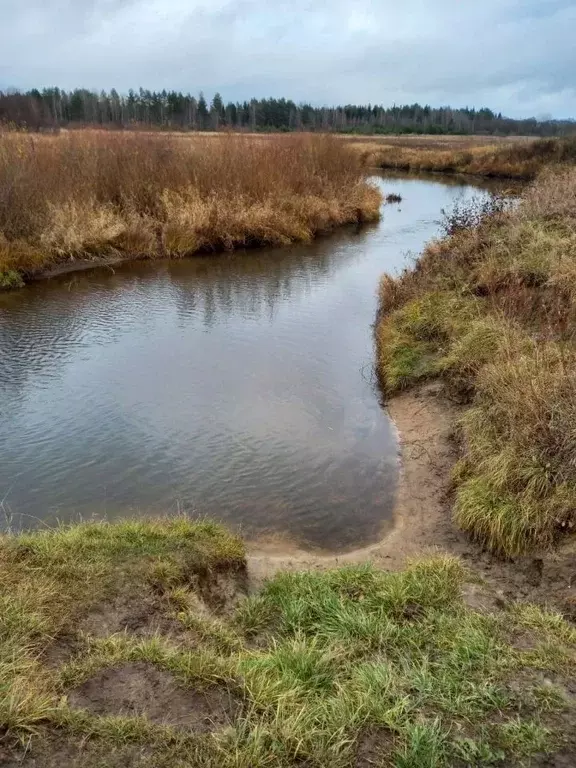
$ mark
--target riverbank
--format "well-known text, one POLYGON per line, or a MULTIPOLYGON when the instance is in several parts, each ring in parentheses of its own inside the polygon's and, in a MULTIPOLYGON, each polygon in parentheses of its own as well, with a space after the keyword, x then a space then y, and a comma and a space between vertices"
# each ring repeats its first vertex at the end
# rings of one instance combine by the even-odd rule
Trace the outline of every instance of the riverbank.
POLYGON ((175 136, 128 133, 118 134, 89 130, 53 136, 35 136, 13 133, 0 133, 0 188, 6 191, 0 198, 0 288, 18 287, 29 278, 78 263, 116 261, 125 259, 169 257, 178 258, 198 253, 310 241, 314 236, 343 224, 378 219, 382 195, 368 182, 359 157, 346 144, 328 136, 286 136, 269 143, 239 136, 224 136, 216 142, 200 137, 185 141, 175 136))
POLYGON ((546 139, 530 140, 524 138, 498 142, 488 137, 483 140, 475 137, 475 141, 447 140, 436 145, 428 140, 372 143, 359 143, 356 148, 368 166, 403 171, 466 174, 484 177, 532 181, 543 168, 555 164, 574 163, 576 159, 576 143, 575 139, 546 139))
POLYGON ((386 524, 380 539, 372 545, 340 554, 302 549, 283 537, 252 542, 248 547, 248 561, 252 582, 257 586, 281 572, 320 571, 368 562, 385 571, 399 571, 414 559, 442 554, 460 558, 478 581, 478 586, 467 590, 466 599, 474 607, 495 608, 507 601, 523 600, 558 610, 569 619, 576 619, 576 604, 573 586, 574 564, 576 560, 576 540, 565 541, 554 550, 510 559, 495 555, 475 544, 466 533, 455 527, 452 519, 453 491, 451 473, 459 458, 456 424, 465 412, 465 407, 447 399, 441 382, 429 381, 397 394, 388 401, 387 410, 397 429, 401 451, 400 462, 401 472, 391 531, 386 524))
POLYGON ((465 539, 455 533, 446 509, 447 477, 454 460, 454 447, 450 440, 453 413, 433 389, 420 393, 407 393, 394 398, 388 405, 389 414, 396 427, 401 448, 400 467, 401 474, 393 516, 393 526, 390 531, 388 520, 378 541, 371 545, 340 554, 302 549, 283 537, 256 541, 248 547, 248 560, 252 579, 258 584, 280 572, 311 569, 320 571, 343 566, 372 562, 376 567, 390 571, 402 570, 411 559, 437 553, 441 549, 455 555, 464 553, 468 548, 465 539))
POLYGON ((458 561, 445 555, 422 560, 399 572, 387 573, 365 564, 320 572, 281 573, 253 594, 243 543, 215 524, 179 519, 83 525, 0 539, 0 682, 0 747, 3 765, 50 768, 74 766, 298 766, 368 766, 378 762, 413 768, 469 764, 520 765, 533 755, 533 765, 550 765, 546 753, 573 756, 570 682, 575 662, 576 632, 558 615, 513 602, 470 607, 469 595, 481 589, 458 561))
POLYGON ((378 371, 385 390, 391 395, 432 378, 442 382, 447 396, 463 405, 465 411, 456 424, 461 457, 453 471, 455 523, 488 550, 512 558, 529 554, 539 557, 573 531, 574 487, 574 382, 576 378, 576 351, 573 332, 574 302, 572 279, 576 239, 575 170, 550 170, 528 189, 518 207, 506 208, 497 203, 492 211, 459 210, 445 220, 446 238, 430 245, 413 267, 396 279, 385 277, 380 285, 380 311, 377 325, 378 371))

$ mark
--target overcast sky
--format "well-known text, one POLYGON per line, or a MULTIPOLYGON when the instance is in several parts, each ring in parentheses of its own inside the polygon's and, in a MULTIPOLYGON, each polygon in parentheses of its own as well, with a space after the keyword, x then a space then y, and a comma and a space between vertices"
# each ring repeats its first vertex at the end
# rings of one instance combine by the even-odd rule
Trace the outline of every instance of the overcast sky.
POLYGON ((141 86, 153 89, 203 90, 209 98, 218 89, 226 100, 268 96, 283 96, 316 104, 357 103, 412 103, 488 106, 512 116, 576 116, 576 0, 0 0, 0 87, 30 88, 51 85, 125 90, 141 86))

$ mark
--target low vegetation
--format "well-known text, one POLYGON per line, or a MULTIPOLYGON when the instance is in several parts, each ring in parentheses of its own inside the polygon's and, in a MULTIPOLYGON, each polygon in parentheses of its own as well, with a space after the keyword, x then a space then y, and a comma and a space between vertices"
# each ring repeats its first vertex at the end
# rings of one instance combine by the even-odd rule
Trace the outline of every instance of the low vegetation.
POLYGON ((366 144, 357 146, 368 165, 397 170, 472 174, 487 177, 532 180, 545 167, 552 164, 574 163, 576 159, 576 140, 572 137, 564 139, 546 139, 532 140, 520 139, 496 142, 493 138, 469 141, 455 139, 436 144, 425 140, 422 146, 408 140, 393 142, 385 141, 378 144, 366 144))
POLYGON ((97 259, 107 256, 145 258, 186 256, 201 251, 217 251, 259 245, 280 245, 309 240, 317 234, 342 224, 379 218, 380 192, 367 182, 359 158, 346 144, 330 137, 304 135, 280 137, 273 141, 234 136, 184 138, 177 136, 85 130, 48 136, 0 132, 0 287, 15 287, 28 277, 62 263, 80 259, 97 259))
POLYGON ((501 199, 456 211, 445 219, 446 238, 431 244, 413 266, 398 278, 383 277, 380 287, 380 308, 377 326, 378 367, 383 386, 391 394, 433 377, 444 380, 448 396, 467 406, 459 425, 462 458, 454 472, 455 502, 455 522, 493 552, 514 556, 548 548, 576 525, 576 340, 574 333, 576 314, 576 169, 549 168, 525 193, 519 204, 507 205, 501 199))
POLYGON ((0 539, 0 753, 3 764, 67 768, 71 766, 228 767, 389 765, 398 768, 438 768, 455 765, 520 765, 531 756, 567 748, 563 741, 570 732, 570 696, 563 684, 575 671, 576 632, 558 615, 526 605, 479 611, 468 607, 463 596, 469 576, 457 560, 443 556, 414 563, 405 572, 383 573, 366 564, 332 571, 279 574, 256 595, 246 598, 246 567, 242 542, 213 523, 176 520, 85 525, 0 539))

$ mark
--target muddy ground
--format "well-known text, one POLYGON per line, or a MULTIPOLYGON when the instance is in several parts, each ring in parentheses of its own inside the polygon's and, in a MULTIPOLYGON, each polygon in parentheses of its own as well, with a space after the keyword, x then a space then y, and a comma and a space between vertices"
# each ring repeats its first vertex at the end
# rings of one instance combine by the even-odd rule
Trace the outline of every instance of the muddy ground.
POLYGON ((390 401, 388 409, 398 431, 401 448, 401 475, 395 512, 395 527, 376 544, 340 555, 306 552, 281 539, 255 543, 249 551, 249 570, 254 588, 277 571, 336 567, 343 564, 369 561, 386 570, 401 569, 408 560, 422 555, 443 552, 461 557, 484 584, 475 589, 471 586, 467 598, 472 607, 490 607, 486 603, 498 603, 519 599, 548 604, 562 611, 568 618, 576 619, 576 537, 564 542, 556 551, 537 553, 533 556, 506 561, 487 553, 454 527, 451 517, 452 501, 450 483, 451 471, 458 457, 458 445, 455 436, 455 427, 460 410, 444 396, 441 384, 434 382, 398 396, 390 401))

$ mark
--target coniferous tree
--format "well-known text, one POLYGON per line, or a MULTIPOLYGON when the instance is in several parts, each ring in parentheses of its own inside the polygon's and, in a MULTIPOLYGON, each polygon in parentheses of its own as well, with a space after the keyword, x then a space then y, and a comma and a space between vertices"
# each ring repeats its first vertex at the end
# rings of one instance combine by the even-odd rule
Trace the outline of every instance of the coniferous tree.
POLYGON ((206 100, 204 96, 203 92, 200 92, 198 102, 198 116, 199 130, 205 130, 208 126, 208 108, 206 100))
POLYGON ((284 131, 315 130, 373 134, 423 133, 428 134, 480 134, 558 136, 576 133, 576 123, 572 120, 534 119, 513 120, 486 108, 476 109, 467 107, 459 109, 416 104, 385 107, 378 105, 315 106, 305 103, 298 104, 284 98, 271 98, 224 104, 219 92, 215 94, 209 106, 203 94, 197 97, 177 91, 130 90, 125 96, 114 89, 97 93, 82 88, 67 92, 56 88, 47 88, 41 91, 34 89, 24 93, 13 90, 0 93, 0 122, 32 130, 51 129, 69 125, 101 125, 121 128, 133 125, 190 130, 217 130, 225 126, 232 129, 250 131, 284 131))

